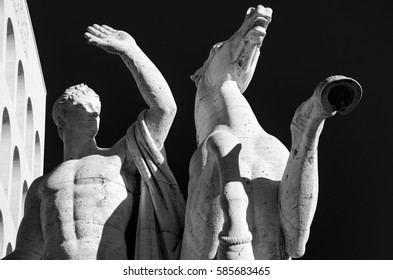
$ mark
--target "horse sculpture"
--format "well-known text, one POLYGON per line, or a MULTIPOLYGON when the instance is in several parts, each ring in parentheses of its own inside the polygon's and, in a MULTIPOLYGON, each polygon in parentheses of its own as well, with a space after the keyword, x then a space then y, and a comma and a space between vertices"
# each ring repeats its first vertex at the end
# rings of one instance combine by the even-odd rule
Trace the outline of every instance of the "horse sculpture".
POLYGON ((248 9, 245 20, 238 31, 229 39, 221 43, 214 45, 206 62, 192 77, 197 86, 195 105, 195 118, 198 147, 192 157, 190 164, 190 174, 181 259, 285 259, 301 257, 304 252, 317 202, 318 186, 317 153, 318 140, 324 124, 324 120, 338 113, 345 114, 351 111, 359 102, 362 92, 360 85, 353 79, 342 76, 331 76, 317 86, 312 96, 297 108, 291 124, 292 144, 290 153, 280 141, 265 131, 260 125, 243 94, 251 80, 258 60, 260 48, 266 33, 266 29, 271 20, 272 10, 259 5, 257 7, 248 9))

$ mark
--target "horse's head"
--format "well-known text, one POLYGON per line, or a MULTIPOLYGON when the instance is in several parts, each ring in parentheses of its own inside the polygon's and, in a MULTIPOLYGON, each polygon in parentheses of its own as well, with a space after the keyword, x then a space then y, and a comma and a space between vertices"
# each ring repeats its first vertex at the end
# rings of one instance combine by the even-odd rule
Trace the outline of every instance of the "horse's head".
POLYGON ((266 34, 267 27, 271 20, 272 14, 272 9, 263 7, 261 4, 254 8, 249 8, 243 23, 236 33, 231 36, 228 40, 214 45, 207 60, 204 64, 191 78, 197 85, 202 79, 206 86, 215 88, 221 86, 226 81, 232 81, 236 82, 241 92, 243 93, 252 79, 260 52, 259 50, 266 34))

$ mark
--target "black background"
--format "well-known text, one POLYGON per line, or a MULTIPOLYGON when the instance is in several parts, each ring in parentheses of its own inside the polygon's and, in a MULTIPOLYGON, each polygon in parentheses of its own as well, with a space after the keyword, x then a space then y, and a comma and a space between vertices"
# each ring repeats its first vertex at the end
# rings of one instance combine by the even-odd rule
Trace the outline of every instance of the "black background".
POLYGON ((178 106, 178 113, 166 142, 169 163, 181 187, 186 191, 188 180, 188 163, 196 147, 193 114, 195 87, 189 76, 204 63, 213 44, 228 39, 241 24, 248 7, 260 4, 273 8, 273 20, 269 27, 255 75, 245 95, 264 129, 281 140, 290 149, 289 125, 296 107, 310 96, 318 82, 331 75, 342 74, 354 78, 363 86, 364 94, 358 107, 349 115, 327 119, 319 144, 319 168, 320 188, 318 205, 304 259, 393 259, 393 216, 392 151, 392 117, 393 13, 392 2, 375 0, 365 5, 363 1, 336 0, 306 1, 139 1, 104 1, 80 0, 56 1, 43 0, 28 2, 47 90, 47 116, 45 146, 45 174, 62 161, 62 145, 51 117, 51 108, 54 100, 69 86, 84 82, 100 95, 102 103, 101 126, 97 141, 100 147, 111 146, 124 135, 127 127, 135 121, 139 112, 146 107, 130 73, 120 59, 86 43, 83 33, 92 23, 105 24, 129 32, 163 74, 171 88, 178 106))

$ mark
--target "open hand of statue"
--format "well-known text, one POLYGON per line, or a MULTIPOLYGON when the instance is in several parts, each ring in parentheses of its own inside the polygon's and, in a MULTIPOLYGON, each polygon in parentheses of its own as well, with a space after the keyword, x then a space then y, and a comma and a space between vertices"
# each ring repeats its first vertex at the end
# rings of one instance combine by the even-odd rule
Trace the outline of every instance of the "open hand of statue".
POLYGON ((136 43, 133 37, 126 32, 114 29, 106 25, 102 25, 94 24, 93 26, 89 26, 86 33, 84 35, 87 40, 88 38, 88 43, 99 47, 109 53, 116 54, 120 54, 124 52, 127 47, 136 43))

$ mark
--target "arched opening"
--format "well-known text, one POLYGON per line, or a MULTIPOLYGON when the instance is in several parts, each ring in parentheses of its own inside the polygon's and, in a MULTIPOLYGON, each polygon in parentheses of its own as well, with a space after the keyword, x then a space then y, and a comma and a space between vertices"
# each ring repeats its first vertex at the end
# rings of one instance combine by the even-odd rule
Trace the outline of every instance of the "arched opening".
POLYGON ((36 131, 35 135, 35 139, 34 158, 34 170, 33 175, 35 179, 41 175, 42 175, 42 163, 41 156, 42 158, 41 151, 41 144, 40 137, 38 131, 36 131))
POLYGON ((25 113, 25 100, 26 96, 25 91, 25 82, 24 71, 23 66, 21 61, 19 61, 18 66, 17 90, 16 101, 16 112, 18 125, 21 133, 22 138, 23 136, 24 127, 25 113))
POLYGON ((4 108, 2 116, 1 136, 0 145, 0 177, 6 196, 8 193, 8 188, 10 168, 11 146, 11 129, 10 120, 7 108, 4 108))
POLYGON ((3 250, 4 234, 3 218, 1 208, 0 211, 0 256, 2 256, 3 250))
POLYGON ((22 198, 20 210, 21 215, 19 216, 22 218, 24 213, 25 203, 26 198, 28 189, 28 185, 26 181, 24 181, 23 184, 22 194, 22 198))
MULTIPOLYGON (((2 0, 0 0, 0 31, 1 29, 0 36, 0 62, 4 61, 3 60, 3 42, 4 18, 4 1, 2 0)), ((0 252, 2 252, 1 250, 0 252)))
POLYGON ((6 254, 7 255, 11 253, 12 253, 13 249, 11 243, 8 243, 7 247, 6 254))
POLYGON ((26 121, 25 138, 25 148, 27 159, 30 169, 31 171, 32 169, 33 153, 34 129, 33 110, 32 103, 30 98, 28 98, 27 103, 26 121))
POLYGON ((5 70, 6 74, 6 78, 12 101, 14 98, 14 88, 15 80, 16 54, 15 39, 13 25, 11 19, 8 19, 7 24, 7 29, 6 50, 6 65, 5 63, 6 68, 5 70))
POLYGON ((12 176, 11 191, 10 189, 11 195, 10 201, 11 215, 12 217, 16 226, 18 225, 18 221, 19 211, 21 203, 21 178, 20 157, 19 150, 17 146, 15 146, 13 155, 12 172, 12 176))

